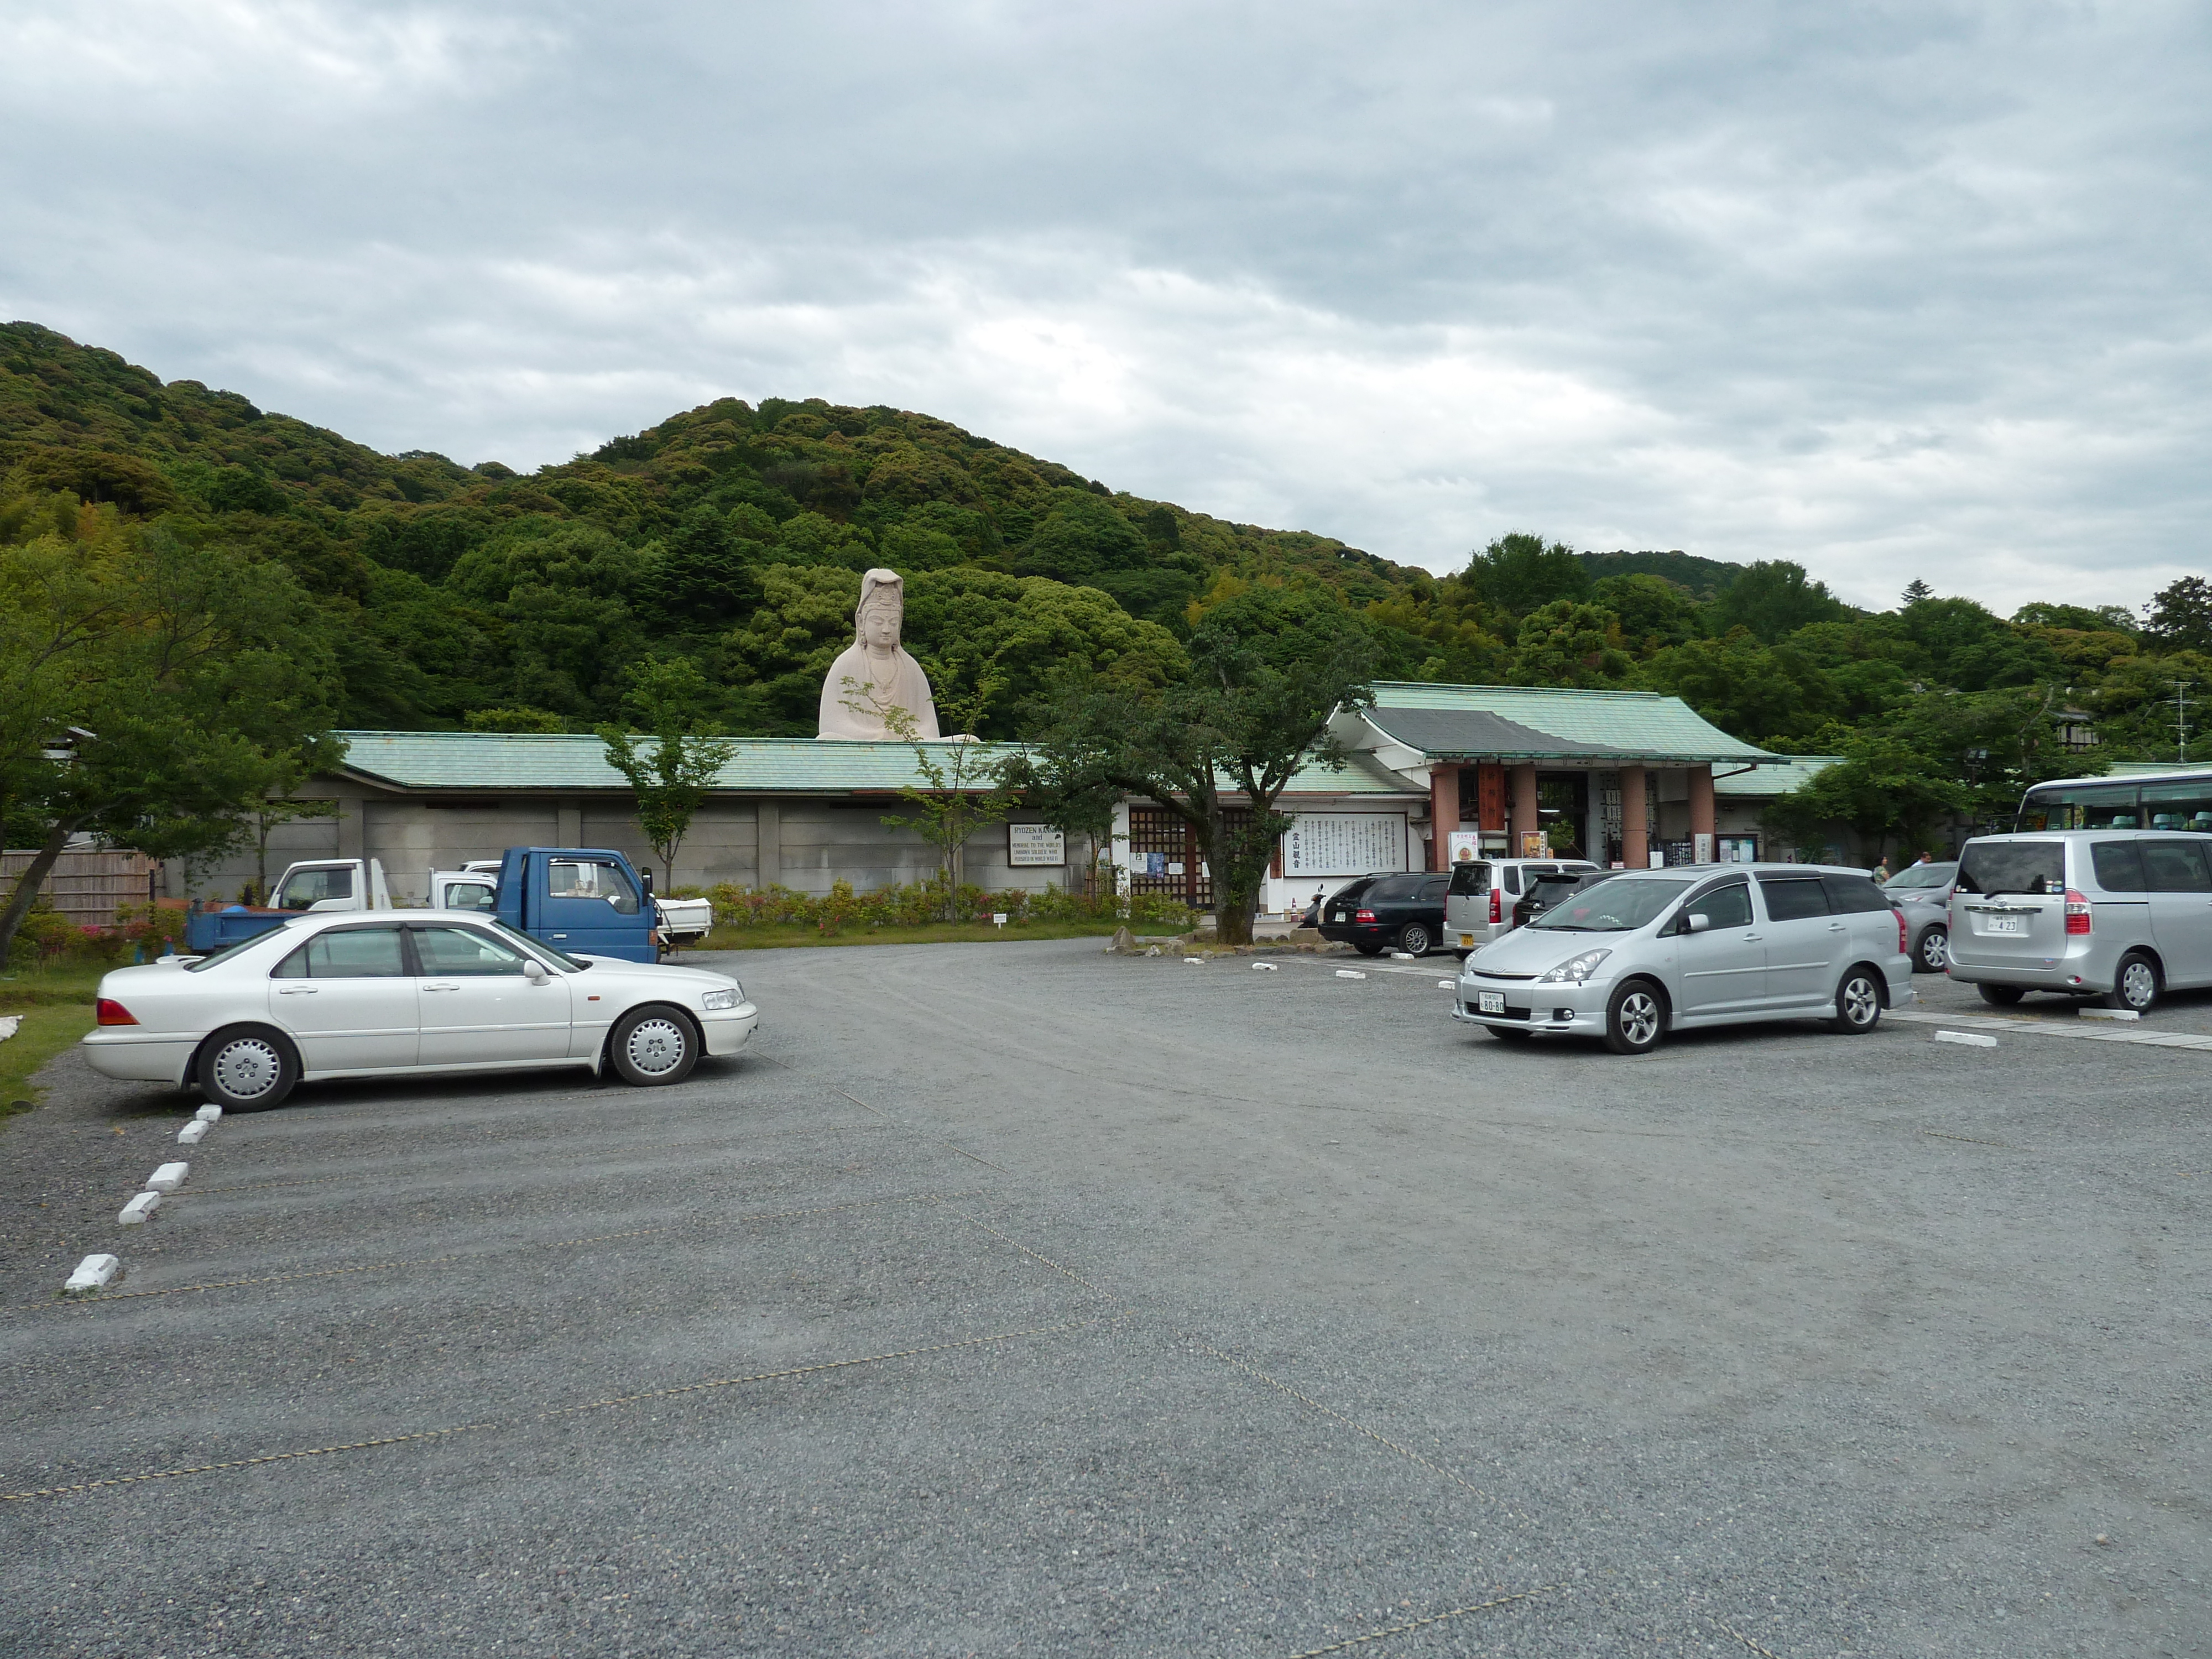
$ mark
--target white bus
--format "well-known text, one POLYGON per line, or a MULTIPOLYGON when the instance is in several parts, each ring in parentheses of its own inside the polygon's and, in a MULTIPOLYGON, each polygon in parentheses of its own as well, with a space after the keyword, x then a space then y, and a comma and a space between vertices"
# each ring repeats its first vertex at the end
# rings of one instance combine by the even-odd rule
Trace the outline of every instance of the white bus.
POLYGON ((2170 771, 2132 773, 2123 776, 2053 780, 2030 787, 2024 794, 2014 827, 2016 833, 2084 829, 2177 830, 2212 834, 2212 768, 2177 768, 2170 771))

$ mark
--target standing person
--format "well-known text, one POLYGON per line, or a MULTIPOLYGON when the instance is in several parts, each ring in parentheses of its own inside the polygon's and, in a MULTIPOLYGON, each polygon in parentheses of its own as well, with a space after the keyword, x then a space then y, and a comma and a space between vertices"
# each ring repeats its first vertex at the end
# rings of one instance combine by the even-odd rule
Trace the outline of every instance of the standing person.
POLYGON ((1886 884, 1891 878, 1891 873, 1887 867, 1886 858, 1879 860, 1872 873, 1872 878, 1877 885, 1886 884))
POLYGON ((1916 861, 1916 865, 1926 865, 1934 861, 1933 852, 1923 850, 1916 861))

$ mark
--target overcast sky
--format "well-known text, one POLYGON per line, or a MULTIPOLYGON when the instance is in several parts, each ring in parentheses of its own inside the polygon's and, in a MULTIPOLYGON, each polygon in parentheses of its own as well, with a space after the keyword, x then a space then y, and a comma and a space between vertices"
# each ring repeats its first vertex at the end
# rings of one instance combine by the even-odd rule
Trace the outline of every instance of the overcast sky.
POLYGON ((1675 548, 1723 559, 1796 558, 1850 599, 1883 607, 1915 576, 2008 613, 2029 597, 2136 605, 2176 575, 2205 570, 2212 484, 2212 297, 2206 254, 2212 12, 2200 3, 1451 4, 1179 3, 337 5, 224 0, 13 0, 0 14, 0 309, 376 445, 535 467, 718 395, 826 398, 923 410, 1124 489, 1235 520, 1313 530, 1442 571, 1506 530, 1534 530, 1586 549, 1675 548))

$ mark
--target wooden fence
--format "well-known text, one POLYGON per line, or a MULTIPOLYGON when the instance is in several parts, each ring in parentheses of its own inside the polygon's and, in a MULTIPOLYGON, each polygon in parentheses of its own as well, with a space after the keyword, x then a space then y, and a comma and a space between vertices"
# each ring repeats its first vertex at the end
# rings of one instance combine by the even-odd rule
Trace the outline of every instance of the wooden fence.
MULTIPOLYGON (((114 925, 118 905, 147 905, 156 895, 160 866, 137 850, 64 852, 50 872, 42 890, 56 911, 76 926, 105 927, 114 925)), ((0 900, 12 893, 15 882, 36 856, 29 850, 9 850, 0 854, 0 900)))

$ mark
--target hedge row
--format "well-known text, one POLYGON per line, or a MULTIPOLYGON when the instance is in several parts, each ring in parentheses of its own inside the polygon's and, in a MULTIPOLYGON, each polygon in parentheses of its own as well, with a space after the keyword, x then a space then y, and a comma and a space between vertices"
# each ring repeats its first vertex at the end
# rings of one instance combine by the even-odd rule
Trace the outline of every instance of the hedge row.
POLYGON ((827 933, 858 927, 920 927, 950 919, 962 922, 987 921, 1000 913, 1014 921, 1097 921, 1142 924, 1182 932, 1194 924, 1194 915, 1177 901, 1151 895, 1124 898, 1072 894, 1050 886, 1040 892, 1019 889, 993 891, 971 884, 952 890, 940 878, 917 884, 890 885, 863 894, 840 878, 826 896, 804 894, 777 885, 758 890, 724 883, 708 890, 718 925, 741 927, 803 926, 827 933))

